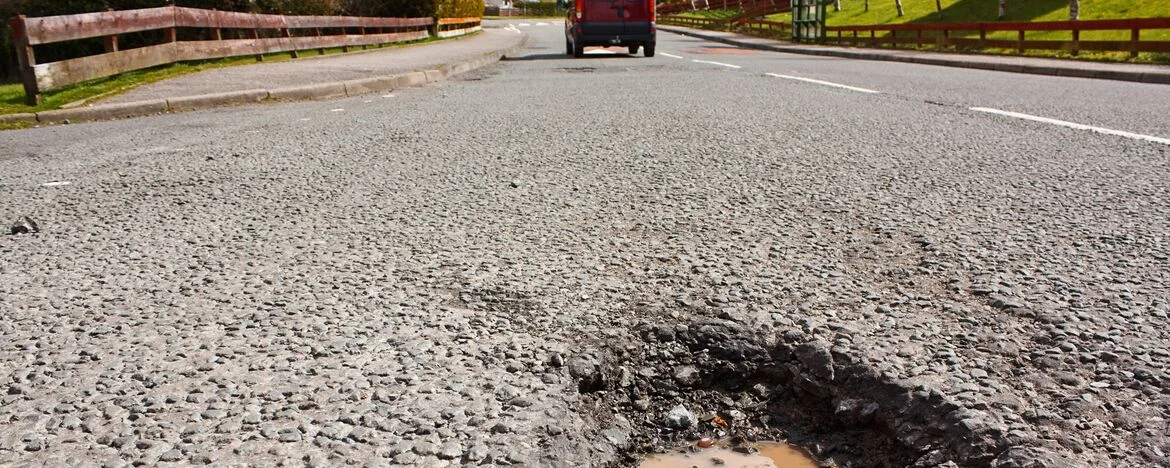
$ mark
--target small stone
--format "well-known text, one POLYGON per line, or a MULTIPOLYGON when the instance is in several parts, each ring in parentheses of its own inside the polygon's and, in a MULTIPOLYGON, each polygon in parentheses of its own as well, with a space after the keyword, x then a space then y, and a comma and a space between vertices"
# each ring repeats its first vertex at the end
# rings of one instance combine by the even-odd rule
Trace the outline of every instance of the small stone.
POLYGON ((693 414, 684 405, 678 405, 669 411, 663 418, 663 423, 667 428, 681 429, 685 429, 693 425, 695 418, 693 414))
POLYGON ((466 455, 467 462, 477 462, 485 460, 489 454, 489 449, 486 444, 479 443, 472 446, 468 451, 466 455))
POLYGON ((515 180, 515 179, 510 181, 510 186, 513 188, 519 188, 521 184, 519 180, 515 180))
POLYGON ((460 458, 463 454, 463 449, 461 445, 458 441, 450 441, 443 444, 439 451, 438 456, 440 459, 451 460, 460 458))
POLYGON ((159 460, 163 462, 176 462, 183 459, 183 455, 181 451, 176 449, 171 449, 160 456, 159 460))
POLYGON ((198 465, 208 465, 213 463, 213 458, 208 454, 196 454, 191 456, 190 460, 191 464, 198 465))
POLYGON ((700 370, 693 366, 683 366, 675 372, 674 379, 681 385, 689 387, 689 386, 693 386, 699 383, 701 376, 700 370))

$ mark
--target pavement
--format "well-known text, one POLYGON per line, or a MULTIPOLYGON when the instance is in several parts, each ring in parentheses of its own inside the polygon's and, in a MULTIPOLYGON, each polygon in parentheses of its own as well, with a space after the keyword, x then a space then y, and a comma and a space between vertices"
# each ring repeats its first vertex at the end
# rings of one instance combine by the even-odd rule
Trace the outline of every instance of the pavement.
POLYGON ((790 53, 868 60, 890 61, 1019 73, 1151 83, 1170 84, 1170 66, 1143 64, 1095 62, 1076 60, 993 55, 985 55, 907 50, 877 49, 866 49, 821 45, 806 45, 727 32, 705 30, 678 26, 659 26, 659 30, 747 48, 790 53))
POLYGON ((123 118, 273 100, 282 101, 334 98, 381 92, 431 83, 497 62, 502 57, 522 46, 527 36, 517 30, 500 27, 491 27, 473 36, 432 43, 406 45, 286 61, 215 69, 141 86, 130 91, 73 108, 0 117, 0 123, 22 121, 53 123, 123 118))

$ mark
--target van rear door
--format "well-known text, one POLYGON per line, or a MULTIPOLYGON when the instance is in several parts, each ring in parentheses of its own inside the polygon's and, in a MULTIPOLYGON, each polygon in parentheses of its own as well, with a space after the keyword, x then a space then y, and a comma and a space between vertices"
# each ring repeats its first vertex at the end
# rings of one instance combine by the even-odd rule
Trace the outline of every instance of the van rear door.
POLYGON ((584 10, 584 19, 581 23, 583 27, 583 34, 591 36, 602 36, 610 38, 616 38, 625 34, 625 21, 624 17, 626 13, 621 5, 628 0, 578 0, 586 2, 584 10))
POLYGON ((624 28, 623 35, 647 35, 651 33, 651 28, 650 23, 652 19, 653 0, 617 0, 615 3, 622 5, 624 28))

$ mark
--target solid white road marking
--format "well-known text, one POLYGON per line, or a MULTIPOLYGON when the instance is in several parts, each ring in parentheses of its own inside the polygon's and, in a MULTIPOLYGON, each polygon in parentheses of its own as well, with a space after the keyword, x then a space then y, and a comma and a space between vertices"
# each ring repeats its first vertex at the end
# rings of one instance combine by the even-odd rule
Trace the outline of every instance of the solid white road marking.
POLYGON ((766 75, 774 77, 811 83, 840 88, 864 93, 875 94, 879 94, 879 91, 845 85, 831 82, 813 79, 794 76, 771 73, 767 73, 766 75))
POLYGON ((345 110, 346 109, 338 108, 336 109, 332 109, 331 112, 344 112, 345 110))
POLYGON ((678 59, 682 59, 683 57, 667 53, 660 53, 661 55, 672 58, 678 59))
POLYGON ((970 110, 987 113, 1050 124, 1074 129, 1091 131, 1104 134, 1145 141, 1170 145, 1170 139, 1098 127, 1060 120, 1025 114, 988 108, 972 107, 970 110))
POLYGON ((692 62, 699 63, 708 64, 726 67, 731 68, 738 69, 742 68, 741 66, 712 61, 709 61, 693 59, 692 62))
POLYGON ((47 187, 67 186, 71 184, 71 182, 67 181, 55 181, 51 182, 43 183, 42 186, 47 187))

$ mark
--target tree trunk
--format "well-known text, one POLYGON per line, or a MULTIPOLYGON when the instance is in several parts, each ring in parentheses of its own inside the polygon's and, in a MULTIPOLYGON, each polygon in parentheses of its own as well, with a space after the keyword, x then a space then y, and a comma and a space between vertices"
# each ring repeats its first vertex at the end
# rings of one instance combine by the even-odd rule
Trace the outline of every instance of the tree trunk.
POLYGON ((841 1, 839 0, 834 0, 834 11, 837 12, 841 11, 841 1))
POLYGON ((896 7, 897 11, 897 16, 899 17, 903 17, 904 15, 902 0, 895 0, 896 7))
POLYGON ((1006 15, 1006 1, 1008 0, 999 0, 998 19, 1002 20, 1006 15))
POLYGON ((868 12, 869 10, 869 0, 865 0, 864 7, 865 12, 868 12))
POLYGON ((941 3, 941 0, 936 0, 936 8, 939 20, 943 20, 943 11, 941 3))
POLYGON ((1069 20, 1079 20, 1079 0, 1069 0, 1069 20))

